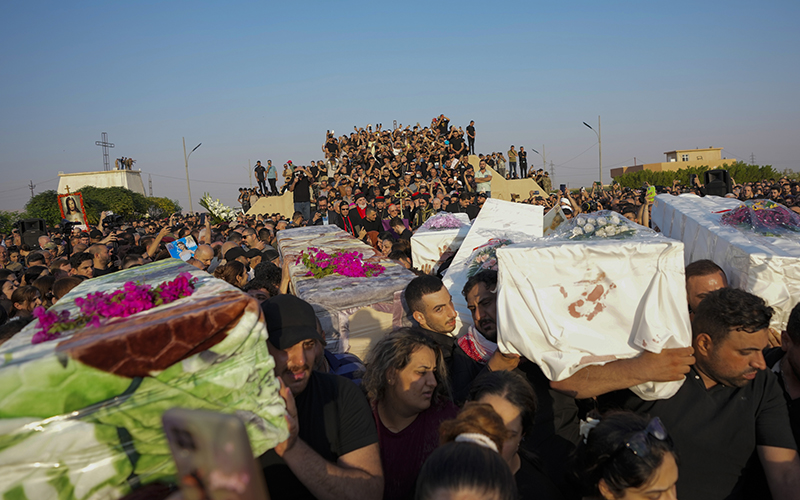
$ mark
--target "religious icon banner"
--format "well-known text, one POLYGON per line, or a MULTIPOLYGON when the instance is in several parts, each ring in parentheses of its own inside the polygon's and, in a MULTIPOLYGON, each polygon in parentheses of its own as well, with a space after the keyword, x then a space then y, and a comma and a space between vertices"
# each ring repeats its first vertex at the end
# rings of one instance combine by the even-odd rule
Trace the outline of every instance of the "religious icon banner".
POLYGON ((81 192, 76 192, 74 193, 60 194, 58 197, 59 206, 62 218, 70 222, 78 223, 84 230, 87 226, 87 219, 81 192))

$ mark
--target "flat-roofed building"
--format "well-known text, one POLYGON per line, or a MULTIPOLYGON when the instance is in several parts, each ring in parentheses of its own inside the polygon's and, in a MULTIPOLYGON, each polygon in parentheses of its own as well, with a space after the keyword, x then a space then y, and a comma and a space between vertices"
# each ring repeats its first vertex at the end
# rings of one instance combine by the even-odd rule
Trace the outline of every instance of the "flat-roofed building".
POLYGON ((722 148, 709 147, 702 149, 695 149, 677 150, 665 152, 666 161, 658 163, 652 163, 615 168, 611 169, 611 177, 614 178, 624 174, 643 170, 660 171, 675 171, 681 169, 692 167, 708 166, 711 169, 720 168, 724 165, 731 165, 736 161, 728 159, 722 157, 722 148))

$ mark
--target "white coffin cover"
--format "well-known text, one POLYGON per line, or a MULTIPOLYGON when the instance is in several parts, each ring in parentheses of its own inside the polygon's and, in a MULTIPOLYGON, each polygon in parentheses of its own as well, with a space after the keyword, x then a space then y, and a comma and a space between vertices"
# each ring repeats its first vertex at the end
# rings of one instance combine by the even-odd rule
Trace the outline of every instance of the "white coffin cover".
POLYGON ((652 220, 661 230, 664 235, 684 242, 685 264, 708 258, 724 269, 730 286, 745 290, 762 298, 774 309, 771 326, 778 331, 785 329, 789 314, 800 297, 800 240, 797 236, 769 237, 747 232, 720 223, 721 211, 734 209, 743 203, 735 199, 711 196, 701 197, 690 194, 675 196, 662 194, 656 197, 653 207, 652 220))
POLYGON ((474 249, 486 243, 493 238, 506 238, 516 243, 541 238, 543 233, 544 207, 498 200, 490 198, 484 204, 479 214, 473 222, 470 230, 461 245, 443 279, 444 284, 448 289, 452 297, 455 309, 458 314, 457 323, 453 336, 466 331, 467 326, 472 324, 471 314, 461 292, 468 279, 469 259, 474 249))
MULTIPOLYGON (((610 240, 568 241, 548 238, 498 249, 499 271, 498 309, 497 314, 499 344, 501 351, 517 353, 536 362, 550 380, 559 381, 567 378, 583 367, 636 356, 645 350, 657 353, 664 348, 676 348, 692 345, 685 287, 682 243, 655 235, 637 236, 629 239, 610 240)), ((631 389, 645 400, 670 398, 681 387, 681 382, 650 382, 631 389)))
POLYGON ((451 255, 457 252, 470 229, 469 218, 466 213, 456 213, 451 215, 462 221, 463 225, 458 228, 437 230, 421 227, 415 232, 411 239, 412 258, 415 268, 420 269, 426 264, 431 266, 434 272, 438 271, 439 265, 451 255))

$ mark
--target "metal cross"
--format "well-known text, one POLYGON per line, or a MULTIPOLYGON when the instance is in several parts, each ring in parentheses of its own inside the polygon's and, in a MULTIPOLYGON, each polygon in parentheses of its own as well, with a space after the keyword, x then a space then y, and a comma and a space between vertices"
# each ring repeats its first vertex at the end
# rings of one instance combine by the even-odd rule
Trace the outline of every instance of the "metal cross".
POLYGON ((106 132, 102 132, 101 137, 102 141, 96 141, 96 145, 102 147, 103 157, 104 171, 110 171, 109 156, 108 148, 113 148, 116 146, 112 143, 108 143, 108 136, 106 132))

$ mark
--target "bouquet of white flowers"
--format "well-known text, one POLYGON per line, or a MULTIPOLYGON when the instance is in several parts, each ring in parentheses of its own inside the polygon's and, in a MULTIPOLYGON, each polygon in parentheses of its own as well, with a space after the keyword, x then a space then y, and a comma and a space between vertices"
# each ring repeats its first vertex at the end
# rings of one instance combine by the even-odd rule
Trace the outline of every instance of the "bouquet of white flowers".
POLYGON ((599 211, 587 214, 582 214, 561 225, 552 236, 561 239, 569 239, 574 240, 608 238, 619 239, 633 236, 645 229, 615 212, 611 211, 599 211))
POLYGON ((236 216, 235 210, 221 203, 219 199, 213 200, 208 192, 204 194, 200 201, 200 205, 208 211, 213 223, 217 224, 234 220, 236 216))

